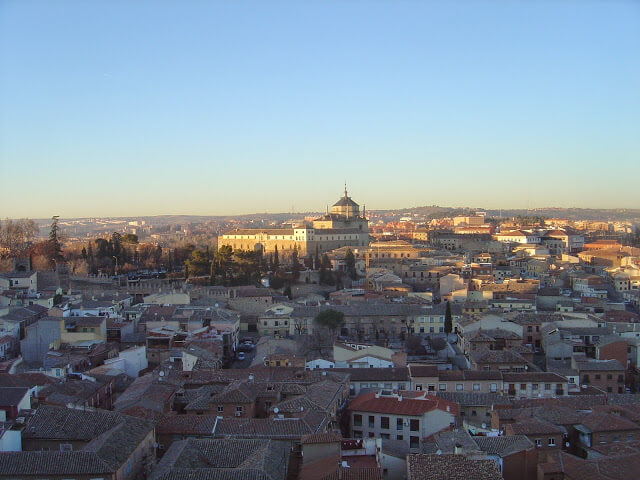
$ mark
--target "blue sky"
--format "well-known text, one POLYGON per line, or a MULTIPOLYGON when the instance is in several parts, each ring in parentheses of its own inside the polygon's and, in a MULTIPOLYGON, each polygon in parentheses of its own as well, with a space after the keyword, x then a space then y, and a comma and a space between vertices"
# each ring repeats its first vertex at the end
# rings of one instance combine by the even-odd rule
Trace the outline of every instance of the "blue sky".
POLYGON ((321 210, 339 197, 346 179, 353 198, 373 210, 435 204, 492 207, 640 207, 640 2, 420 2, 416 1, 184 2, 71 1, 0 1, 0 217, 23 217, 241 213, 321 210))

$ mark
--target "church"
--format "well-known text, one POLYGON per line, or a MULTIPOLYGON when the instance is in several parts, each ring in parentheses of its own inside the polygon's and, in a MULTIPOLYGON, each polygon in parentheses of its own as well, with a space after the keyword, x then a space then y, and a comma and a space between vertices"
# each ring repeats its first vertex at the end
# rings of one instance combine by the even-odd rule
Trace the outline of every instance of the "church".
POLYGON ((235 229, 218 237, 218 246, 229 245, 235 250, 261 250, 265 253, 271 253, 277 248, 279 252, 287 256, 296 248, 300 257, 322 253, 345 246, 360 247, 369 246, 368 221, 363 210, 361 213, 359 205, 349 197, 345 186, 344 195, 322 216, 309 223, 295 225, 291 228, 257 229, 235 229))

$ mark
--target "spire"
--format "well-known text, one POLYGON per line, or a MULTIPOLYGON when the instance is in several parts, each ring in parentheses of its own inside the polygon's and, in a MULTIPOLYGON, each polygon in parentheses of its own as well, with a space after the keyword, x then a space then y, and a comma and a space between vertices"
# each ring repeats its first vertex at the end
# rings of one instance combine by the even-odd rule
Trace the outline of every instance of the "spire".
POLYGON ((347 184, 345 180, 345 184, 344 197, 346 198, 348 197, 347 186, 347 184))

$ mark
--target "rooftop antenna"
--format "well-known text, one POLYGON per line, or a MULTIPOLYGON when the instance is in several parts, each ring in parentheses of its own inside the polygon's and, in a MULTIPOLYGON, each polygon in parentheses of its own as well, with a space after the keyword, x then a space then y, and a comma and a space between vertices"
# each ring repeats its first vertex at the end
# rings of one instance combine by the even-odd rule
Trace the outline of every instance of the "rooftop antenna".
POLYGON ((344 185, 345 185, 345 189, 344 192, 346 198, 348 196, 347 189, 347 184, 346 179, 344 185))

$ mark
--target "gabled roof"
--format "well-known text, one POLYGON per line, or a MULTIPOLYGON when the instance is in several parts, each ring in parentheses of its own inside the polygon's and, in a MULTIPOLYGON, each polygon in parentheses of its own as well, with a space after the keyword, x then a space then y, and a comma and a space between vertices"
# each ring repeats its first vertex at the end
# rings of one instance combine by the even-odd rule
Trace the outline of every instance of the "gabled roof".
POLYGON ((81 450, 70 452, 16 452, 11 455, 0 453, 0 476, 30 473, 32 475, 48 475, 113 473, 120 468, 153 430, 154 426, 150 421, 105 411, 87 411, 42 405, 29 420, 22 433, 24 439, 31 439, 76 442, 86 442, 81 450))
POLYGON ((640 430, 640 426, 633 422, 624 418, 619 415, 607 413, 593 412, 585 417, 580 424, 591 432, 600 432, 632 430, 640 430))
POLYGON ((298 440, 305 435, 322 432, 326 421, 326 417, 325 413, 315 410, 309 410, 299 417, 291 418, 266 418, 262 419, 252 418, 223 418, 218 420, 213 433, 214 437, 237 438, 273 439, 286 440, 298 440))
POLYGON ((381 395, 376 392, 365 394, 355 398, 349 403, 348 408, 351 411, 378 413, 385 413, 399 415, 416 416, 420 416, 430 411, 437 409, 448 412, 455 416, 458 412, 458 405, 447 400, 431 395, 427 395, 425 391, 422 397, 406 398, 401 396, 403 394, 390 396, 381 395))
POLYGON ((499 436, 495 437, 481 436, 472 437, 479 449, 490 455, 497 455, 501 457, 508 456, 523 451, 531 449, 535 447, 532 441, 524 435, 513 435, 511 436, 499 436))
POLYGON ((568 433, 565 427, 558 426, 546 421, 532 419, 532 420, 525 421, 509 424, 506 428, 511 430, 516 435, 552 434, 557 433, 568 433))
POLYGON ((13 407, 18 405, 29 393, 29 389, 25 387, 0 387, 0 406, 5 407, 13 407))
POLYGON ((502 480, 502 477, 495 462, 491 460, 475 460, 469 459, 463 455, 443 455, 411 454, 407 456, 407 480, 441 480, 445 478, 448 480, 502 480))
POLYGON ((154 480, 183 480, 191 479, 198 480, 202 479, 217 480, 224 479, 235 480, 285 480, 291 447, 289 443, 270 440, 246 439, 188 439, 174 443, 158 464, 150 478, 154 480))

